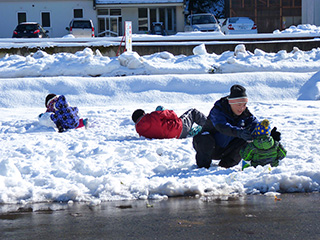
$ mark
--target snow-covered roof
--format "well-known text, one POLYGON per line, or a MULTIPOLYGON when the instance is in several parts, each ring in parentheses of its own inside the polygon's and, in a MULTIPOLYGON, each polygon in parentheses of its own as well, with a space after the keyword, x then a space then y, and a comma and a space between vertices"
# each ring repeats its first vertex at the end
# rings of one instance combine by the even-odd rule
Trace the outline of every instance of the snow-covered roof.
POLYGON ((171 3, 182 3, 185 1, 183 0, 119 0, 96 0, 96 4, 157 4, 162 3, 160 4, 171 3))

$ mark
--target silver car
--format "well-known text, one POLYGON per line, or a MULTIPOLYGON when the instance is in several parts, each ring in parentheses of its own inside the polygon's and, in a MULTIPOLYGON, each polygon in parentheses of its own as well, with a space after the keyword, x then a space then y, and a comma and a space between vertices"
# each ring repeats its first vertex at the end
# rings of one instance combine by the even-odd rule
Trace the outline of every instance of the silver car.
POLYGON ((213 14, 207 13, 204 13, 200 14, 192 14, 187 17, 187 25, 185 26, 185 30, 186 32, 195 31, 207 32, 220 31, 220 27, 216 19, 213 14))
POLYGON ((256 34, 258 33, 257 28, 257 26, 254 21, 247 17, 230 17, 232 18, 228 18, 222 23, 221 30, 224 34, 256 34))
POLYGON ((74 19, 70 21, 69 27, 66 27, 66 30, 68 30, 70 34, 77 38, 82 37, 88 38, 93 37, 95 36, 94 31, 94 26, 92 20, 88 19, 74 19))

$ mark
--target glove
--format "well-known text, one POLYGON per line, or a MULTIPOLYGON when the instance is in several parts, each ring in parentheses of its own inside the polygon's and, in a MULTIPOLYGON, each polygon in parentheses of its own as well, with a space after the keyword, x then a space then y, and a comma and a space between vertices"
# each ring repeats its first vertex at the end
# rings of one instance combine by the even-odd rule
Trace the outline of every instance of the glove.
POLYGON ((275 141, 280 141, 281 139, 281 134, 282 133, 278 132, 276 127, 275 127, 271 130, 271 134, 270 134, 275 141))
POLYGON ((197 126, 195 127, 194 127, 189 131, 187 136, 188 136, 192 137, 196 135, 202 130, 202 126, 197 126))
POLYGON ((248 129, 242 129, 237 132, 238 137, 244 139, 245 141, 249 141, 253 140, 251 133, 248 129))
POLYGON ((162 106, 157 106, 156 111, 162 111, 166 109, 162 106))

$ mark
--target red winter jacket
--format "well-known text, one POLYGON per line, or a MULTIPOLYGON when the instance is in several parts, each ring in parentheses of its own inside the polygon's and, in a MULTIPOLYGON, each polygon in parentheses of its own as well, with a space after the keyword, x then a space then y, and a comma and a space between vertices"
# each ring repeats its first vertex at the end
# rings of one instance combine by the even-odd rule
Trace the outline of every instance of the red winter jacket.
POLYGON ((166 110, 162 111, 154 111, 149 114, 145 114, 135 125, 137 133, 141 136, 152 139, 152 138, 156 139, 175 138, 179 138, 182 131, 183 126, 182 125, 182 121, 176 114, 173 110, 166 110))

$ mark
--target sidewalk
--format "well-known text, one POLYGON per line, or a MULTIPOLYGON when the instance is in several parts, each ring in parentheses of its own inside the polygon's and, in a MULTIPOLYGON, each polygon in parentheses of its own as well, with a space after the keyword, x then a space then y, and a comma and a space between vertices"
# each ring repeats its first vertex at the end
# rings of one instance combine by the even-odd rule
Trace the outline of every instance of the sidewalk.
POLYGON ((320 193, 306 194, 283 194, 277 198, 257 195, 223 200, 219 199, 205 201, 193 198, 178 198, 159 201, 131 201, 109 202, 96 206, 76 203, 72 204, 37 204, 23 207, 19 205, 0 205, 0 239, 35 239, 44 239, 48 240, 57 239, 152 239, 268 239, 276 240, 295 239, 320 239, 320 228, 319 224, 320 214, 320 193))

